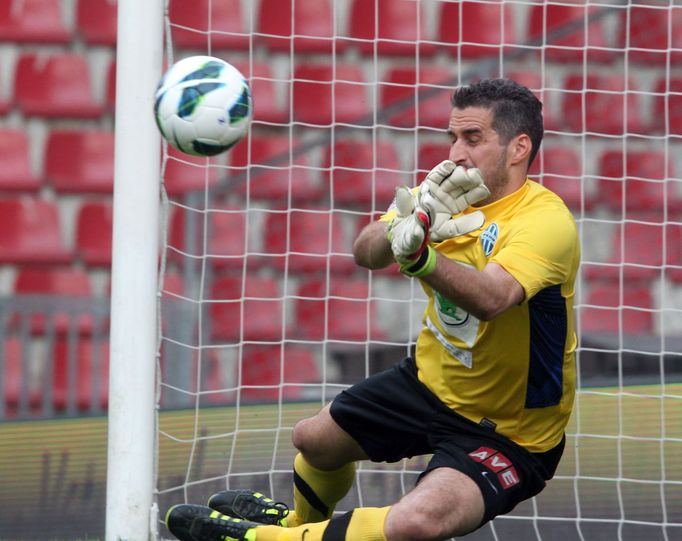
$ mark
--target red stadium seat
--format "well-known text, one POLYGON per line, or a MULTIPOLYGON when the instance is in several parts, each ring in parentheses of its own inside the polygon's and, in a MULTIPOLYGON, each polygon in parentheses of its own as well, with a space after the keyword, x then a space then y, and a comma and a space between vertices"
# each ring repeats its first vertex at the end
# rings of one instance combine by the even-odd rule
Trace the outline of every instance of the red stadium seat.
POLYGON ((574 146, 541 146, 529 171, 529 176, 538 181, 561 197, 569 208, 576 211, 593 209, 594 199, 584 190, 582 160, 574 146))
POLYGON ((655 133, 669 134, 678 136, 682 135, 682 77, 678 76, 662 76, 657 81, 654 88, 653 105, 650 126, 651 131, 655 133))
MULTIPOLYGON (((679 227, 672 224, 627 221, 617 225, 612 232, 610 253, 603 264, 583 263, 584 275, 589 281, 618 281, 621 273, 628 284, 638 281, 644 283, 661 276, 661 270, 682 263, 682 234, 679 227)), ((651 218, 658 219, 659 215, 651 218)))
POLYGON ((88 266, 110 266, 112 258, 112 243, 113 221, 112 204, 108 202, 84 202, 78 211, 76 227, 76 249, 78 257, 88 266))
POLYGON ((350 252, 350 242, 346 240, 341 217, 338 213, 333 213, 327 210, 298 210, 294 209, 288 212, 281 211, 268 213, 263 224, 264 244, 264 251, 267 255, 262 257, 265 264, 271 265, 280 272, 286 269, 291 273, 302 273, 327 272, 347 274, 356 268, 350 252))
POLYGON ((396 56, 405 56, 413 60, 419 51, 420 56, 426 56, 435 53, 436 47, 434 43, 424 43, 429 40, 427 20, 423 5, 412 0, 353 0, 351 6, 349 28, 349 36, 355 40, 353 44, 365 55, 373 55, 376 51, 379 55, 396 56))
POLYGON ((252 274, 243 275, 240 273, 235 276, 226 276, 215 279, 211 291, 211 303, 209 309, 211 320, 211 335, 213 340, 236 342, 243 341, 279 341, 283 338, 284 304, 280 287, 276 280, 252 274))
POLYGON ((106 73, 105 104, 107 109, 111 112, 115 112, 116 94, 116 63, 115 58, 110 63, 106 73))
POLYGON ((619 28, 617 42, 617 46, 624 49, 628 47, 628 60, 644 65, 661 64, 669 63, 674 66, 679 64, 682 58, 682 6, 665 3, 656 3, 652 2, 648 5, 643 1, 637 5, 629 5, 626 9, 620 10, 619 28))
POLYGON ((177 207, 173 214, 170 231, 170 242, 171 250, 169 254, 173 260, 181 260, 186 257, 197 258, 206 257, 215 267, 241 270, 246 262, 247 234, 247 215, 243 208, 236 206, 228 206, 224 208, 216 208, 209 211, 207 218, 208 222, 205 227, 205 214, 201 212, 195 212, 182 207, 177 207), (191 246, 187 246, 186 240, 188 220, 194 220, 193 228, 195 235, 195 240, 191 246), (204 239, 205 235, 208 241, 207 254, 204 253, 204 239))
POLYGON ((209 46, 213 50, 245 50, 249 48, 249 39, 248 30, 243 23, 241 0, 194 0, 190 3, 183 0, 170 0, 169 15, 174 45, 180 48, 199 49, 206 50, 209 46))
POLYGON ((604 334, 621 334, 638 335, 649 334, 653 332, 653 301, 648 284, 640 285, 627 284, 623 286, 617 283, 596 284, 588 293, 586 305, 580 309, 580 328, 583 333, 604 334))
POLYGON ((100 45, 112 47, 116 47, 117 37, 117 0, 78 0, 76 10, 76 24, 77 30, 84 42, 90 45, 100 45))
POLYGON ((48 182, 57 192, 74 193, 112 193, 114 178, 114 132, 107 130, 57 130, 51 131, 46 142, 45 165, 45 175, 48 182))
POLYGON ((5 92, 2 88, 2 79, 0 79, 0 116, 4 116, 12 109, 13 105, 13 97, 4 97, 5 92))
POLYGON ((363 342, 384 338, 384 333, 377 324, 377 313, 376 306, 369 296, 368 282, 366 278, 353 279, 346 276, 330 276, 328 284, 327 278, 311 279, 300 284, 295 302, 296 325, 294 331, 297 337, 309 340, 320 340, 363 342))
POLYGON ((676 212, 682 209, 682 201, 678 194, 679 180, 675 180, 672 156, 666 156, 664 151, 628 150, 625 154, 620 150, 606 150, 599 158, 598 173, 600 178, 598 184, 599 203, 616 213, 624 212, 629 216, 639 213, 660 213, 661 217, 666 209, 670 212, 676 212))
POLYGON ((261 35, 254 36, 254 42, 263 44, 272 51, 302 53, 340 53, 347 45, 344 41, 335 39, 334 17, 331 0, 261 0, 256 22, 256 32, 261 35))
POLYGON ((302 141, 294 136, 293 138, 286 135, 259 135, 252 133, 248 139, 243 141, 232 149, 229 154, 230 164, 235 170, 230 173, 237 178, 237 190, 240 194, 257 200, 300 203, 305 202, 319 202, 324 193, 321 187, 313 178, 307 152, 303 150, 302 141))
POLYGON ((250 401, 277 401, 280 397, 284 400, 298 400, 306 398, 306 391, 305 384, 318 384, 322 381, 319 368, 314 356, 310 350, 300 345, 284 344, 270 346, 254 345, 244 345, 240 366, 237 369, 237 377, 241 387, 241 398, 250 401))
POLYGON ((400 163, 395 145, 388 140, 366 141, 354 139, 335 140, 334 144, 326 147, 323 160, 323 167, 331 169, 328 174, 325 170, 325 181, 329 183, 335 208, 349 207, 365 211, 385 210, 392 202, 396 185, 407 184, 406 173, 399 171, 400 163))
POLYGON ((595 6, 588 6, 586 0, 578 0, 572 5, 549 3, 537 4, 529 7, 528 38, 535 45, 541 48, 546 62, 572 62, 581 64, 585 61, 607 62, 613 59, 614 53, 605 49, 609 47, 603 17, 593 16, 600 10, 595 6), (587 22, 587 28, 584 27, 583 22, 587 22))
POLYGON ((41 179, 34 175, 31 170, 30 161, 29 145, 26 133, 23 129, 9 128, 2 128, 0 132, 0 164, 0 191, 21 191, 30 192, 37 191, 41 185, 41 179))
POLYGON ((67 337, 62 337, 55 340, 53 354, 53 403, 55 410, 60 412, 75 409, 79 411, 96 411, 107 408, 108 403, 108 388, 109 343, 105 340, 97 343, 89 338, 81 338, 72 344, 67 337), (71 384, 76 384, 74 389, 71 384))
POLYGON ((69 42, 71 38, 70 32, 64 24, 62 14, 63 4, 62 0, 0 0, 0 41, 19 43, 61 44, 69 42))
POLYGON ((218 181, 218 169, 216 165, 221 157, 213 157, 209 158, 190 155, 177 150, 171 144, 167 145, 168 153, 164 175, 164 185, 169 195, 178 196, 195 191, 203 192, 208 187, 214 186, 218 181))
POLYGON ((3 365, 4 371, 2 378, 6 414, 14 415, 19 405, 22 394, 22 383, 24 375, 22 344, 20 338, 6 338, 3 345, 4 355, 4 361, 3 365))
POLYGON ((17 270, 13 291, 19 294, 43 294, 73 297, 89 297, 92 293, 89 276, 84 270, 73 267, 52 267, 36 266, 34 267, 24 267, 17 270))
MULTIPOLYGON (((89 277, 85 271, 72 267, 41 267, 26 267, 18 270, 15 279, 13 290, 16 295, 49 295, 58 298, 87 298, 92 295, 92 291, 89 277)), ((93 316, 89 313, 51 312, 49 313, 36 313, 31 315, 30 320, 31 332, 36 335, 45 334, 47 329, 52 326, 57 334, 67 334, 72 326, 77 328, 80 334, 87 334, 93 331, 93 316)))
POLYGON ((274 123, 283 123, 288 121, 289 112, 282 107, 282 100, 277 96, 282 89, 278 88, 284 85, 276 80, 272 72, 271 64, 266 61, 254 61, 252 62, 233 62, 234 66, 241 71, 241 72, 248 81, 251 89, 252 95, 256 97, 253 106, 253 120, 274 123))
POLYGON ((370 105, 368 86, 365 82, 361 68, 356 64, 312 64, 306 63, 296 67, 294 71, 293 94, 293 103, 294 121, 318 125, 328 125, 332 123, 341 123, 366 125, 370 123, 370 105))
POLYGON ((27 196, 17 198, 0 200, 0 262, 12 264, 29 263, 63 263, 71 260, 72 254, 62 239, 60 212, 55 202, 27 196))
POLYGON ((75 53, 55 53, 48 55, 25 53, 19 57, 16 67, 14 93, 17 105, 25 115, 46 117, 99 118, 104 108, 94 100, 91 86, 90 71, 85 57, 75 53))
POLYGON ((505 52, 510 51, 510 46, 517 43, 515 24, 514 6, 507 2, 496 0, 489 2, 463 0, 459 2, 440 2, 440 7, 438 15, 438 24, 437 39, 456 57, 459 53, 464 58, 470 59, 499 56, 501 47, 504 47, 505 52))
POLYGON ((39 383, 33 375, 29 363, 29 355, 34 353, 29 347, 25 347, 20 337, 8 336, 0 346, 4 355, 3 372, 1 379, 4 392, 5 409, 5 416, 11 418, 21 413, 22 406, 27 408, 33 413, 38 411, 43 400, 43 393, 39 383))
POLYGON ((388 117, 383 122, 399 127, 412 128, 416 126, 446 129, 451 108, 451 96, 457 74, 450 68, 422 65, 419 70, 418 76, 415 69, 411 67, 396 67, 389 69, 379 87, 378 91, 380 96, 381 114, 388 117), (415 110, 415 102, 418 106, 415 110))
POLYGON ((678 223, 666 223, 666 238, 668 252, 666 255, 666 277, 676 284, 682 284, 682 224, 678 223))
POLYGON ((637 87, 634 80, 628 80, 626 89, 623 74, 609 75, 590 73, 585 76, 578 74, 568 75, 563 85, 565 91, 562 103, 562 116, 566 126, 571 131, 577 133, 586 132, 597 135, 622 135, 626 133, 642 133, 645 127, 641 119, 640 96, 636 93, 637 87), (627 115, 627 125, 624 121, 627 115))
POLYGON ((5 411, 6 418, 15 417, 19 414, 39 414, 44 402, 44 385, 41 380, 43 367, 50 361, 48 354, 40 352, 41 348, 29 341, 23 341, 20 337, 12 335, 6 337, 3 343, 0 343, 0 350, 4 355, 4 374, 0 377, 4 389, 5 411), (39 370, 34 370, 37 364, 41 365, 39 370))

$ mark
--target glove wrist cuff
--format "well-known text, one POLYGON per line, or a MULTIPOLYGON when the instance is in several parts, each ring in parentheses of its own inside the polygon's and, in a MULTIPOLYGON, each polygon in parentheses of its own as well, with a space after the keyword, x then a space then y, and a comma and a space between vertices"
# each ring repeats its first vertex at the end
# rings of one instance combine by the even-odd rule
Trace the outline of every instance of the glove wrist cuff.
POLYGON ((400 272, 405 275, 411 277, 422 277, 432 273, 435 270, 437 257, 436 256, 436 252, 431 246, 427 245, 416 261, 410 261, 401 264, 399 268, 400 272))

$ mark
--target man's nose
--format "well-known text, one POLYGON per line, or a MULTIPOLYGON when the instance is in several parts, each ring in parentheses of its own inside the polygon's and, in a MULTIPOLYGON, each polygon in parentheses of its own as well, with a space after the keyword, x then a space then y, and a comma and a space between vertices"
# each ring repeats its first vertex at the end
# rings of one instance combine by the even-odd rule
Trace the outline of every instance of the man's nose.
POLYGON ((452 143, 450 147, 448 159, 455 163, 457 165, 465 165, 468 156, 465 150, 464 145, 459 141, 455 141, 457 142, 452 143))

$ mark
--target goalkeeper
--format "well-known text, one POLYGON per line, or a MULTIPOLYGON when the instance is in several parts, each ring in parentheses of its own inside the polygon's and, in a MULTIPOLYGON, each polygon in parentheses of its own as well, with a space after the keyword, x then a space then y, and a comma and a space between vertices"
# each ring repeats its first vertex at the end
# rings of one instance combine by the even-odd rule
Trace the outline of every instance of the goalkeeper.
POLYGON ((211 497, 207 506, 181 504, 171 508, 166 518, 170 531, 184 541, 227 540, 272 541, 413 541, 442 540, 465 535, 541 491, 554 474, 565 445, 564 430, 572 410, 575 389, 573 297, 580 252, 575 222, 560 198, 526 176, 543 138, 542 106, 530 90, 509 80, 495 78, 455 89, 447 133, 451 143, 449 159, 435 167, 417 189, 397 188, 394 204, 380 220, 365 227, 352 246, 357 264, 375 270, 396 263, 404 275, 418 278, 429 300, 414 356, 347 389, 313 417, 296 424, 292 441, 299 452, 294 461, 294 508, 291 512, 259 493, 241 490, 224 491, 211 497), (334 517, 334 508, 353 484, 356 460, 391 461, 426 454, 433 455, 414 488, 399 501, 381 508, 360 507, 334 517))

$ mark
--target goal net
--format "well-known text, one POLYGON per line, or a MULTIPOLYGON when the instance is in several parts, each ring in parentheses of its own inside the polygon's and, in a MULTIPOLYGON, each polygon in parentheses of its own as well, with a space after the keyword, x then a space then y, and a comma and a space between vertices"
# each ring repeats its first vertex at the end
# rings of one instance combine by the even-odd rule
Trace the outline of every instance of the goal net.
MULTIPOLYGON (((575 216, 582 240, 583 262, 576 299, 578 391, 575 411, 568 429, 566 451, 556 476, 541 495, 472 534, 470 539, 674 539, 682 536, 682 209, 679 150, 682 127, 682 37, 682 7, 671 1, 381 0, 170 0, 166 19, 167 63, 195 54, 215 55, 237 66, 250 80, 256 114, 248 137, 223 156, 196 159, 164 148, 165 218, 159 349, 157 499, 161 514, 176 502, 204 503, 213 492, 226 488, 249 487, 291 504, 292 428, 298 420, 312 414, 346 387, 410 354, 419 330, 424 298, 418 284, 391 270, 370 273, 354 265, 350 246, 360 228, 388 207, 396 184, 416 185, 428 169, 449 155, 445 132, 452 88, 485 77, 511 77, 533 89, 543 102, 547 135, 530 176, 560 193, 575 216)), ((360 463, 355 485, 337 509, 390 504, 411 488, 425 463, 422 458, 391 464, 360 463)), ((159 524, 161 537, 172 536, 159 524)))

